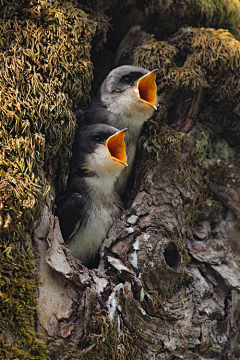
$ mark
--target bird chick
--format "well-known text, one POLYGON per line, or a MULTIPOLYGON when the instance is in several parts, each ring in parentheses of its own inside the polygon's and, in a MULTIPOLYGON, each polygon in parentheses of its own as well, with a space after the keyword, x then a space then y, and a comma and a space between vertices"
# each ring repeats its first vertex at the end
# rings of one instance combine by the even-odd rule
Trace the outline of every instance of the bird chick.
POLYGON ((101 123, 105 123, 118 128, 128 128, 125 139, 128 162, 128 168, 125 168, 118 178, 115 186, 118 193, 122 196, 126 188, 128 178, 133 167, 137 146, 139 136, 144 122, 149 119, 157 108, 157 97, 156 74, 157 70, 149 71, 141 67, 129 65, 124 65, 112 70, 103 82, 97 94, 92 100, 89 107, 85 111, 79 110, 76 113, 79 124, 101 123))
POLYGON ((104 124, 93 124, 77 130, 72 150, 72 157, 70 163, 69 176, 65 192, 57 196, 56 201, 57 209, 56 214, 59 218, 61 231, 64 239, 70 249, 73 256, 81 260, 84 265, 89 266, 92 264, 108 231, 114 220, 120 213, 122 207, 120 199, 114 188, 114 184, 117 178, 123 169, 127 164, 124 138, 126 129, 120 131, 114 127, 104 124))

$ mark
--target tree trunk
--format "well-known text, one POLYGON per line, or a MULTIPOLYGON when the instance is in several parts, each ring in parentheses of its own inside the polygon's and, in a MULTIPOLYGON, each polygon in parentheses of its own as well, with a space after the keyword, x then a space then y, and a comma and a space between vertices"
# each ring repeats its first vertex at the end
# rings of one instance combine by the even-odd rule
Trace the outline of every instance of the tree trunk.
MULTIPOLYGON (((198 9, 198 1, 192 9, 173 4, 163 5, 150 2, 133 3, 115 1, 100 9, 99 3, 86 7, 77 3, 65 2, 62 9, 58 3, 37 5, 29 16, 24 24, 22 35, 30 25, 41 20, 33 18, 38 11, 46 23, 31 30, 37 40, 37 34, 47 34, 66 23, 65 31, 78 23, 77 17, 72 20, 66 9, 85 21, 80 36, 75 39, 77 46, 85 39, 90 42, 78 47, 83 60, 79 69, 74 67, 80 53, 73 54, 73 62, 69 57, 67 76, 59 90, 57 82, 52 89, 54 94, 61 90, 69 99, 62 98, 59 108, 66 109, 62 119, 59 110, 49 124, 40 123, 47 113, 32 114, 31 126, 38 126, 37 130, 29 127, 29 133, 24 133, 24 126, 20 129, 9 118, 11 96, 3 101, 1 133, 3 153, 1 163, 2 185, 2 253, 1 326, 4 330, 2 358, 61 359, 165 359, 234 360, 240 357, 239 319, 240 315, 240 244, 239 222, 240 212, 239 143, 240 139, 239 110, 239 78, 240 42, 226 30, 208 28, 209 24, 216 27, 223 27, 221 13, 225 14, 225 25, 238 37, 240 32, 235 23, 240 14, 238 6, 232 13, 225 3, 219 5, 217 16, 211 18, 207 9, 198 9), (95 65, 95 88, 113 64, 133 63, 150 69, 159 68, 158 79, 159 106, 155 116, 145 125, 140 138, 133 183, 122 215, 112 227, 102 246, 98 268, 88 269, 72 256, 61 235, 58 219, 54 214, 54 193, 65 184, 66 170, 74 130, 73 103, 86 104, 91 76, 89 45, 95 47, 92 54, 95 65), (50 188, 44 199, 36 190, 32 199, 37 199, 31 209, 41 209, 41 219, 33 224, 36 214, 29 211, 21 226, 14 207, 23 212, 31 194, 26 189, 21 199, 14 191, 16 183, 10 171, 12 152, 30 155, 25 143, 18 144, 23 135, 34 138, 36 131, 46 137, 44 149, 39 142, 28 145, 35 157, 45 154, 45 181, 43 175, 43 164, 41 156, 32 166, 35 175, 41 177, 40 190, 50 188), (25 297, 32 295, 37 286, 27 287, 35 277, 26 245, 30 245, 36 261, 38 280, 36 317, 34 321, 35 302, 25 297), (107 15, 113 19, 113 28, 109 30, 108 44, 98 54, 96 50, 105 38, 109 19, 107 15), (201 10, 202 15, 196 28, 182 27, 184 23, 191 26, 201 10), (17 248, 15 242, 21 244, 20 255, 11 255, 17 248), (79 7, 94 17, 95 23, 87 18, 79 7), (101 72, 102 63, 108 54, 110 59, 101 72), (54 136, 56 128, 62 134, 60 139, 54 136), (113 46, 114 35, 120 47, 113 46), (11 274, 16 278, 17 288, 13 279, 11 284, 11 274), (97 32, 93 40, 87 37, 97 32), (8 213, 12 223, 7 225, 8 213), (21 310, 26 319, 20 319, 21 310), (63 128, 57 128, 61 120, 63 128), (77 75, 70 77, 71 70, 77 75), (89 70, 88 83, 85 76, 89 70), (20 265, 27 260, 25 268, 20 265), (24 271, 27 281, 23 283, 24 271)), ((48 79, 39 60, 38 71, 35 62, 30 71, 39 72, 47 84, 48 79)), ((48 37, 54 43, 58 39, 60 48, 66 45, 65 54, 69 51, 67 43, 73 35, 63 44, 57 32, 55 38, 48 37)), ((58 64, 59 51, 55 60, 56 78, 64 68, 58 64)), ((30 176, 25 170, 20 174, 15 170, 15 179, 30 176)), ((21 56, 30 56, 25 42, 22 46, 24 50, 21 56)), ((1 80, 7 91, 11 93, 5 76, 1 80)), ((2 57, 11 56, 2 44, 2 57)), ((54 106, 55 100, 45 98, 44 102, 54 106)), ((10 24, 6 12, 1 23, 10 24)), ((27 105, 20 99, 21 110, 27 105)), ((22 111, 19 118, 26 120, 22 111)), ((18 90, 19 82, 12 87, 18 90)), ((31 94, 32 102, 37 95, 31 94)))

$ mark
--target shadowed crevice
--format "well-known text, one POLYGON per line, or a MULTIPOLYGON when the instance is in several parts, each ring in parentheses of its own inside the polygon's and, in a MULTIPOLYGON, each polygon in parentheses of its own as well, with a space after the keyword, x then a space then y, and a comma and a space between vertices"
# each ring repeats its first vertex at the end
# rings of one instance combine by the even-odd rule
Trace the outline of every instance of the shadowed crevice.
POLYGON ((177 270, 178 267, 180 263, 180 258, 178 250, 176 244, 172 242, 170 242, 167 246, 164 252, 164 257, 167 265, 172 268, 172 269, 177 270))

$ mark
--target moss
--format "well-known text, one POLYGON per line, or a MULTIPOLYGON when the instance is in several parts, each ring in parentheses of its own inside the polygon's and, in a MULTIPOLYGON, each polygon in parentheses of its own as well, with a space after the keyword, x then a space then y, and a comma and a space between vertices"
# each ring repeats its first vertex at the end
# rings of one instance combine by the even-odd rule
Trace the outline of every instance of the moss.
POLYGON ((240 0, 235 0, 231 1, 225 0, 204 0, 200 1, 196 0, 164 0, 166 1, 158 0, 143 1, 134 0, 136 1, 131 0, 126 3, 137 6, 143 6, 145 10, 145 14, 149 17, 148 26, 150 32, 154 32, 157 38, 163 38, 164 36, 173 34, 176 30, 183 26, 199 26, 219 28, 228 28, 236 37, 240 38, 240 29, 239 25, 240 21, 240 0))
POLYGON ((136 48, 134 55, 134 64, 146 67, 148 63, 152 68, 159 68, 159 89, 170 86, 176 89, 187 88, 193 90, 199 89, 200 87, 213 89, 212 97, 217 101, 222 100, 229 96, 230 88, 232 96, 239 95, 239 88, 238 83, 240 59, 240 43, 226 30, 221 29, 219 30, 200 28, 185 28, 178 31, 171 39, 169 43, 153 40, 143 46, 136 48))
POLYGON ((169 42, 165 42, 153 40, 143 46, 136 48, 134 55, 134 64, 147 67, 149 63, 153 69, 158 66, 160 70, 157 77, 158 90, 160 99, 160 112, 157 119, 170 125, 174 124, 176 130, 181 129, 186 132, 198 118, 217 133, 223 132, 224 137, 236 145, 239 143, 240 127, 239 117, 240 101, 239 73, 240 65, 240 42, 233 37, 227 30, 219 29, 219 30, 200 28, 183 28, 173 35, 169 42), (180 126, 185 121, 187 125, 180 126), (176 126, 177 119, 180 125, 176 126))
POLYGON ((144 177, 156 162, 160 162, 164 156, 171 153, 175 157, 177 157, 181 150, 183 144, 187 134, 180 133, 170 128, 166 125, 165 127, 160 127, 157 123, 153 122, 146 127, 144 134, 140 137, 139 143, 141 150, 141 159, 137 165, 136 170, 135 181, 135 185, 137 188, 140 184, 140 179, 144 177))
POLYGON ((0 328, 2 329, 0 358, 5 359, 28 359, 48 359, 48 353, 44 343, 35 332, 34 327, 34 318, 36 314, 36 300, 34 291, 36 286, 36 275, 33 256, 28 248, 24 244, 11 242, 9 246, 9 241, 5 240, 2 244, 0 250, 0 284, 1 288, 0 297, 0 328))
POLYGON ((99 51, 102 50, 103 46, 107 41, 107 33, 110 27, 110 23, 111 19, 110 18, 106 13, 112 5, 110 1, 104 0, 90 0, 92 1, 82 2, 79 5, 94 21, 96 25, 96 30, 95 35, 93 39, 92 48, 93 52, 97 52, 99 57, 99 51))
POLYGON ((153 135, 147 138, 148 139, 141 138, 141 142, 143 143, 143 151, 147 154, 143 157, 148 157, 155 158, 159 161, 170 152, 177 156, 181 150, 182 144, 187 134, 177 132, 173 129, 172 129, 167 126, 163 127, 153 135))
POLYGON ((0 95, 1 99, 0 120, 0 235, 1 239, 0 256, 0 306, 1 310, 0 327, 2 331, 0 358, 34 359, 47 359, 48 355, 45 344, 36 334, 34 326, 34 318, 36 314, 36 297, 37 279, 33 256, 26 242, 27 234, 31 232, 33 222, 39 219, 49 186, 44 176, 57 158, 62 177, 66 171, 75 129, 74 106, 87 104, 92 76, 92 64, 90 60, 91 42, 97 26, 84 12, 68 1, 41 1, 41 3, 24 1, 2 2, 0 22, 0 95))
POLYGON ((123 331, 118 335, 117 330, 110 320, 109 322, 106 317, 100 313, 94 313, 89 323, 89 334, 82 340, 77 344, 75 344, 72 354, 66 355, 68 359, 73 359, 75 358, 83 360, 86 359, 91 359, 98 360, 102 359, 107 360, 105 359, 125 360, 126 358, 130 360, 134 360, 136 357, 136 350, 135 342, 136 336, 130 334, 128 330, 123 326, 123 331))
MULTIPOLYGON (((200 87, 211 88, 211 97, 216 101, 222 101, 229 98, 229 92, 231 92, 231 97, 239 96, 239 87, 238 83, 240 59, 240 43, 227 30, 219 29, 220 30, 208 29, 189 28, 180 30, 171 40, 171 44, 176 46, 180 50, 184 45, 184 51, 186 55, 185 59, 179 58, 183 64, 179 70, 180 78, 179 82, 176 79, 176 69, 173 68, 173 72, 168 75, 168 82, 176 81, 176 87, 182 87, 182 72, 186 71, 186 79, 184 85, 194 90, 200 87), (188 76, 192 73, 192 81, 187 81, 188 76), (199 77, 199 82, 196 81, 199 77)), ((176 56, 175 60, 176 64, 179 60, 176 56)))
POLYGON ((199 64, 192 66, 184 65, 181 67, 177 65, 180 56, 180 52, 177 46, 176 47, 166 42, 159 42, 155 40, 151 40, 148 44, 137 48, 134 53, 134 64, 140 66, 151 68, 159 68, 158 77, 158 90, 166 89, 166 87, 172 87, 176 89, 187 88, 192 90, 196 90, 202 87, 209 87, 209 86, 204 76, 204 72, 199 64))
POLYGON ((159 69, 158 74, 162 76, 166 76, 169 70, 172 66, 174 59, 177 53, 177 49, 175 47, 164 41, 156 41, 154 38, 145 45, 136 48, 134 52, 134 61, 135 65, 139 65, 150 70, 159 69))
POLYGON ((196 146, 194 154, 193 154, 191 167, 192 173, 189 177, 193 180, 197 177, 201 176, 201 186, 195 185, 196 197, 191 209, 191 214, 187 210, 187 215, 192 227, 194 228, 196 222, 208 219, 213 222, 218 221, 221 217, 225 210, 223 205, 217 198, 216 194, 212 193, 211 188, 213 186, 222 186, 227 188, 236 186, 238 187, 240 183, 240 178, 236 166, 236 153, 225 140, 220 138, 217 136, 213 137, 204 132, 199 133, 200 138, 196 142, 196 146))

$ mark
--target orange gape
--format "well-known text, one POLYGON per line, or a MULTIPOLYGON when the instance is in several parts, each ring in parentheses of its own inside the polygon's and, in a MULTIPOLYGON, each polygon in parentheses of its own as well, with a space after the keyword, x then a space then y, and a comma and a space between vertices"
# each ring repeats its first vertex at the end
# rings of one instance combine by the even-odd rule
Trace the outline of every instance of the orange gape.
POLYGON ((125 166, 129 166, 128 165, 126 161, 126 148, 124 140, 125 134, 125 133, 127 129, 124 129, 111 136, 107 139, 106 146, 109 152, 110 156, 113 160, 117 161, 125 165, 125 166))
POLYGON ((158 70, 156 69, 140 78, 138 81, 137 85, 138 91, 138 97, 140 101, 151 106, 155 109, 157 109, 156 105, 157 95, 156 77, 156 74, 158 70))

